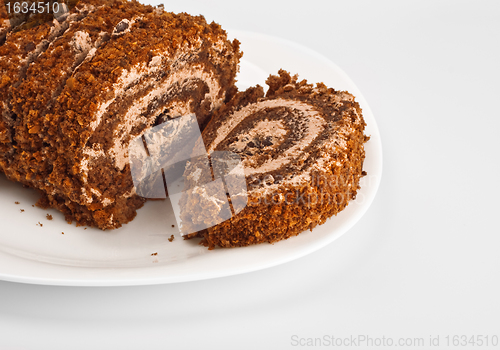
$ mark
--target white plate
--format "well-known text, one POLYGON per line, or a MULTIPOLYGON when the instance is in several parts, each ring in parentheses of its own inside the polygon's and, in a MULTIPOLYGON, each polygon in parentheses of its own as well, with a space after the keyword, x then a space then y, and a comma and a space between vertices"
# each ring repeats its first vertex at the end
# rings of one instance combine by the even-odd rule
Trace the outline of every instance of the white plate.
POLYGON ((315 251, 330 243, 351 228, 364 214, 375 197, 382 173, 382 149, 377 125, 370 109, 360 92, 346 74, 333 63, 318 53, 292 42, 260 34, 236 31, 230 31, 231 36, 241 40, 244 55, 239 76, 239 88, 257 84, 263 85, 267 76, 283 68, 312 82, 322 82, 337 89, 350 91, 361 105, 367 125, 366 134, 372 137, 366 145, 366 157, 364 168, 368 173, 363 179, 357 199, 342 212, 314 230, 275 244, 264 244, 241 248, 207 250, 195 241, 184 241, 171 226, 176 222, 169 201, 155 201, 146 203, 134 221, 117 230, 104 232, 96 229, 87 229, 66 223, 62 214, 54 210, 44 210, 31 206, 39 199, 36 192, 6 180, 4 175, 0 175, 0 279, 11 281, 48 285, 103 286, 143 285, 192 281, 239 274, 266 268, 293 260, 315 251), (167 241, 171 234, 176 235, 173 242, 167 241), (54 217, 50 221, 45 217, 48 213, 54 217))

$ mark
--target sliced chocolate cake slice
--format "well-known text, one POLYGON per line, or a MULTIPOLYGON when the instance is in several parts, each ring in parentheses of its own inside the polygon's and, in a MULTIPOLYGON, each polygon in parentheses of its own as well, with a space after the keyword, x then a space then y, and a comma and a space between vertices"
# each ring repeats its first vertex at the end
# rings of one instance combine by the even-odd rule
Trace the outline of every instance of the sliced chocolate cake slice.
MULTIPOLYGON (((361 177, 365 174, 362 169, 365 155, 364 144, 369 138, 363 134, 365 125, 360 107, 351 94, 329 88, 320 83, 315 86, 291 76, 281 69, 278 76, 270 76, 267 82, 269 89, 265 97, 262 87, 258 86, 239 93, 227 104, 216 113, 202 135, 208 154, 224 151, 239 155, 246 180, 246 193, 234 192, 232 199, 247 197, 247 203, 244 209, 233 207, 232 217, 214 226, 196 233, 191 233, 192 210, 185 210, 182 215, 187 225, 181 225, 181 232, 188 233, 185 238, 203 237, 203 243, 210 248, 243 246, 264 242, 272 243, 291 237, 325 222, 328 218, 342 211, 356 195, 361 177)), ((199 194, 204 190, 192 186, 194 190, 186 191, 182 202, 185 208, 190 208, 190 202, 215 216, 224 207, 216 204, 222 199, 199 194)), ((188 167, 186 171, 187 177, 210 178, 212 176, 188 167)))

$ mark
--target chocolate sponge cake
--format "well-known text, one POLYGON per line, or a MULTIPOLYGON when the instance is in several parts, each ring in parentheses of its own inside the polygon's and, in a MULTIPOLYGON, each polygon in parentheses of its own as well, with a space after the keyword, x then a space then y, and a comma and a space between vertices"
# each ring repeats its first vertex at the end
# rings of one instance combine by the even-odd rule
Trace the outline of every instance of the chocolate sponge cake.
POLYGON ((238 41, 229 42, 224 30, 214 23, 208 24, 203 17, 169 13, 134 1, 119 0, 93 1, 78 2, 64 22, 54 21, 23 31, 24 38, 9 34, 0 49, 2 77, 0 92, 3 102, 0 129, 0 169, 10 179, 40 190, 42 197, 38 205, 60 209, 66 216, 67 220, 104 229, 116 228, 133 219, 137 210, 145 201, 134 192, 128 157, 128 143, 153 126, 186 113, 196 114, 200 128, 204 127, 211 115, 235 94, 235 78, 241 54, 238 41))
MULTIPOLYGON (((202 243, 210 248, 243 246, 264 242, 274 242, 291 237, 325 222, 330 217, 342 211, 356 195, 361 177, 365 174, 362 169, 365 155, 364 144, 368 139, 364 134, 365 123, 359 105, 349 93, 328 88, 323 84, 312 85, 291 76, 282 69, 277 76, 270 76, 267 81, 269 88, 266 96, 260 86, 239 93, 214 115, 202 135, 208 153, 228 151, 239 156, 246 180, 246 190, 235 192, 231 198, 234 206, 235 199, 246 197, 246 208, 234 210, 231 218, 205 230, 192 233, 192 213, 190 202, 215 216, 223 209, 219 198, 206 196, 206 191, 186 191, 182 200, 185 210, 180 216, 184 218, 181 230, 187 238, 203 237, 202 243)), ((190 165, 186 172, 188 178, 211 178, 211 174, 206 174, 190 165)))

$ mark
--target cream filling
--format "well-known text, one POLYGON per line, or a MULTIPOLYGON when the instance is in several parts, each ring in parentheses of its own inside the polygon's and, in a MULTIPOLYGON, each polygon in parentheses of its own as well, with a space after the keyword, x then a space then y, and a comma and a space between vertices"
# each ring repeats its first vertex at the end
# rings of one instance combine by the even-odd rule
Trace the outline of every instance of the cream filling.
POLYGON ((87 52, 91 50, 92 44, 91 39, 88 33, 83 31, 79 31, 75 32, 72 39, 70 43, 70 45, 76 53, 87 52))
POLYGON ((281 121, 270 121, 266 119, 265 121, 259 121, 255 127, 250 130, 246 133, 239 135, 237 141, 231 144, 230 148, 235 151, 240 152, 246 148, 249 141, 261 135, 266 136, 272 136, 274 140, 278 142, 282 142, 286 133, 285 127, 281 121))
POLYGON ((256 113, 261 110, 266 108, 285 107, 298 110, 305 114, 305 116, 313 115, 318 113, 313 106, 303 102, 278 98, 278 99, 264 101, 250 104, 236 111, 229 117, 227 119, 218 130, 217 136, 210 146, 207 152, 212 153, 219 144, 227 137, 230 132, 248 116, 256 113))
MULTIPOLYGON (((315 108, 309 104, 298 101, 283 99, 277 99, 259 102, 246 106, 235 112, 228 119, 219 129, 218 135, 210 147, 208 152, 212 153, 215 149, 228 135, 232 130, 248 116, 254 114, 263 109, 277 107, 287 107, 296 111, 299 113, 299 117, 307 120, 307 132, 303 139, 287 150, 284 153, 280 158, 267 161, 263 164, 256 168, 252 166, 252 158, 248 158, 243 161, 246 176, 267 172, 278 169, 289 162, 300 154, 324 129, 325 120, 315 108)), ((274 126, 280 135, 284 131, 279 131, 278 125, 271 125, 271 122, 267 121, 266 124, 257 124, 258 130, 252 130, 248 133, 258 133, 266 130, 270 132, 274 126)))
POLYGON ((130 71, 123 70, 121 75, 118 80, 112 87, 113 94, 112 92, 113 97, 104 102, 98 106, 98 110, 94 116, 94 120, 90 123, 90 127, 91 131, 95 131, 98 125, 101 123, 102 117, 106 112, 109 106, 116 100, 116 96, 122 95, 127 88, 134 83, 138 83, 139 79, 143 77, 143 75, 147 75, 155 73, 159 70, 159 65, 153 66, 148 68, 146 63, 142 63, 137 66, 133 67, 130 71), (141 75, 141 71, 144 72, 141 75))
MULTIPOLYGON (((80 170, 84 176, 84 180, 86 183, 87 179, 89 170, 89 160, 92 158, 102 157, 106 155, 100 146, 95 144, 93 148, 85 148, 83 151, 84 157, 80 164, 80 170)), ((81 201, 86 204, 89 204, 93 202, 92 198, 92 194, 95 189, 89 189, 86 187, 82 187, 81 201)))

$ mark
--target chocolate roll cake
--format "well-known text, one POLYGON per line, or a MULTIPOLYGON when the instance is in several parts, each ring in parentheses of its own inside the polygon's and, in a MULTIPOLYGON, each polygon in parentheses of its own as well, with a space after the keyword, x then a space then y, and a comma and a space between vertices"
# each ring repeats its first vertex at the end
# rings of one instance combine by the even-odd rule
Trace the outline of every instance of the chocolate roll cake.
POLYGON ((137 209, 143 205, 144 199, 136 195, 130 173, 128 154, 128 143, 152 127, 172 118, 189 113, 196 114, 200 128, 206 124, 212 113, 235 94, 235 77, 240 56, 238 41, 229 42, 225 32, 215 23, 207 24, 203 17, 169 13, 134 1, 119 0, 79 2, 62 24, 54 21, 23 32, 24 39, 9 35, 1 47, 2 81, 0 88, 4 103, 0 128, 3 147, 0 151, 0 168, 9 178, 40 190, 43 196, 38 205, 57 208, 65 214, 67 220, 104 229, 116 228, 133 219, 137 209), (18 51, 16 58, 7 47, 18 51))
MULTIPOLYGON (((273 243, 288 238, 322 223, 345 208, 350 200, 355 199, 361 177, 365 174, 362 169, 365 155, 364 144, 368 139, 364 134, 365 123, 359 105, 349 93, 328 88, 323 84, 311 85, 304 80, 299 82, 296 76, 292 77, 281 69, 278 76, 270 76, 267 81, 269 89, 265 97, 262 87, 258 86, 239 93, 214 115, 202 135, 208 153, 227 151, 239 155, 246 180, 246 191, 227 191, 233 206, 231 218, 205 230, 192 233, 190 203, 202 207, 213 216, 223 209, 222 199, 215 196, 207 196, 204 190, 193 186, 194 190, 185 192, 183 200, 185 211, 181 216, 186 225, 182 224, 181 230, 186 238, 203 237, 202 243, 210 248, 243 246, 265 242, 273 243), (247 207, 234 209, 234 201, 246 197, 247 207)), ((213 176, 201 170, 195 170, 192 165, 186 170, 187 178, 209 178, 213 176)))

